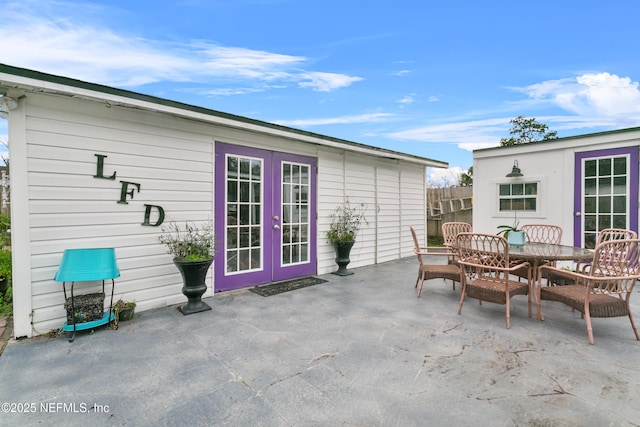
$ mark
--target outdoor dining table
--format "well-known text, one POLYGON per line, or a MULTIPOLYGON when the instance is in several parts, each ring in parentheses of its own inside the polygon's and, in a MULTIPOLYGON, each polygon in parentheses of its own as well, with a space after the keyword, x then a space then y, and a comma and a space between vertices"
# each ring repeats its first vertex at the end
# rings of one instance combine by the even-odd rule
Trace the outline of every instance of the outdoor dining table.
MULTIPOLYGON (((593 250, 579 247, 533 242, 529 242, 522 246, 509 246, 509 257, 511 261, 527 262, 531 265, 532 271, 532 281, 537 284, 538 278, 538 267, 546 263, 557 261, 588 261, 593 259, 593 250)), ((451 250, 455 251, 455 245, 448 246, 451 250)))
POLYGON ((537 281, 538 267, 544 263, 564 260, 579 261, 587 261, 593 259, 593 250, 579 247, 553 244, 528 242, 523 246, 518 247, 514 246, 509 246, 509 254, 510 260, 525 262, 529 262, 532 268, 532 280, 537 281))
POLYGON ((511 261, 529 262, 531 266, 531 277, 533 285, 534 297, 537 304, 538 302, 538 292, 539 272, 538 267, 542 265, 556 261, 587 261, 593 259, 593 250, 579 247, 553 244, 530 242, 521 247, 509 246, 509 257, 511 261))

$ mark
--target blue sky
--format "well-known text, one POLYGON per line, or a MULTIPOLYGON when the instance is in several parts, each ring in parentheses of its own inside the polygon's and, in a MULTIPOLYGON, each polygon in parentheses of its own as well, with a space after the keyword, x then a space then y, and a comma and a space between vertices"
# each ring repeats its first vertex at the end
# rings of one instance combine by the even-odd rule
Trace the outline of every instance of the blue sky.
MULTIPOLYGON (((638 53, 640 2, 632 0, 494 1, 348 0, 272 0, 96 1, 4 0, 0 22, 0 62, 16 66, 126 89, 331 136, 448 162, 451 169, 432 176, 437 182, 454 183, 457 172, 472 166, 472 149, 499 145, 500 138, 509 136, 510 120, 519 115, 536 118, 563 136, 640 126, 640 57, 638 53)), ((0 119, 0 141, 7 141, 7 121, 0 119)))

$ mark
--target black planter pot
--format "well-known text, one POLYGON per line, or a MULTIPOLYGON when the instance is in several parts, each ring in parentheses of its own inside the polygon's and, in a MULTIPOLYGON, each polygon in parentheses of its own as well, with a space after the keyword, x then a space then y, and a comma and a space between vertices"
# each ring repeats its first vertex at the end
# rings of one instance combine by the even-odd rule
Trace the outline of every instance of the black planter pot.
POLYGON ((5 277, 0 277, 0 293, 4 296, 9 287, 9 280, 5 277))
POLYGON ((353 272, 348 271, 346 267, 350 262, 350 252, 355 242, 335 242, 334 240, 333 244, 336 254, 335 262, 339 267, 337 271, 332 273, 341 276, 353 275, 353 272))
POLYGON ((181 313, 185 315, 211 310, 211 307, 201 300, 202 295, 206 292, 207 288, 205 281, 208 270, 213 261, 213 258, 201 261, 181 261, 174 259, 174 263, 180 271, 183 278, 183 285, 182 292, 188 299, 187 304, 178 308, 181 313))

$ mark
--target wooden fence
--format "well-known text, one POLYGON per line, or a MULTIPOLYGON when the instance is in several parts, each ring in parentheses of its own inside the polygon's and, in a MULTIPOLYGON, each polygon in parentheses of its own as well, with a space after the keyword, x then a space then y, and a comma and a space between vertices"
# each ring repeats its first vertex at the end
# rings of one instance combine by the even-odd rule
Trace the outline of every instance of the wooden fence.
POLYGON ((442 237, 441 226, 443 222, 465 222, 472 223, 472 187, 450 187, 446 188, 427 188, 427 235, 430 237, 442 237))

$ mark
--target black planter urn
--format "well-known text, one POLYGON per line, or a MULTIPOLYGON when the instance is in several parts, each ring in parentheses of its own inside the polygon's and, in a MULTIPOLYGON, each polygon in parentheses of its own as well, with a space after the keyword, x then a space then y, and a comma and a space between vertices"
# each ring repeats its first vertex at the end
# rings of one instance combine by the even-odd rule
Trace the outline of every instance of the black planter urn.
POLYGON ((332 273, 341 276, 353 275, 353 272, 348 271, 346 267, 350 262, 350 252, 352 248, 355 243, 354 241, 346 242, 342 242, 334 241, 333 244, 336 254, 335 262, 339 267, 337 271, 332 273))
POLYGON ((183 284, 182 293, 189 299, 186 305, 177 308, 182 314, 187 315, 210 310, 212 308, 201 300, 202 295, 206 292, 207 288, 205 281, 207 273, 213 261, 213 258, 201 261, 181 261, 174 259, 174 263, 179 270, 183 278, 183 284))

